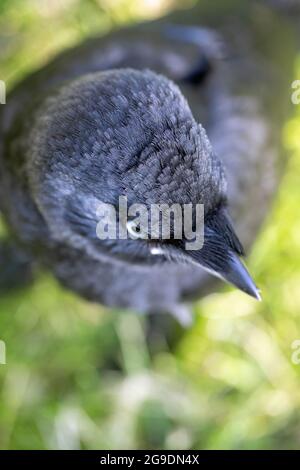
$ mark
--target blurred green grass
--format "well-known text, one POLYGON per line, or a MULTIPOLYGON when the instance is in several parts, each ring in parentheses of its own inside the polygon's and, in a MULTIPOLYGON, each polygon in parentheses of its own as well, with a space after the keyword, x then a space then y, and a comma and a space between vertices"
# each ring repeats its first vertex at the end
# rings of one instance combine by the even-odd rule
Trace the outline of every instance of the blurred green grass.
MULTIPOLYGON (((0 449, 63 448, 159 448, 163 449, 214 448, 298 448, 300 439, 299 414, 300 397, 299 390, 300 367, 291 362, 291 343, 300 336, 300 219, 298 215, 300 160, 300 107, 285 128, 283 138, 290 155, 287 169, 274 207, 250 257, 249 266, 262 289, 264 302, 258 303, 238 292, 228 289, 219 294, 212 295, 195 305, 196 319, 194 327, 184 333, 174 350, 163 344, 154 353, 149 350, 145 334, 145 319, 135 315, 107 311, 101 307, 87 303, 61 288, 50 276, 42 275, 31 288, 0 298, 0 338, 6 342, 7 365, 0 365, 0 449)), ((159 14, 161 2, 121 0, 67 0, 63 1, 2 0, 0 4, 0 46, 1 79, 7 80, 10 86, 29 71, 47 61, 53 54, 91 34, 105 32, 115 25, 159 14)), ((166 9, 171 2, 164 1, 162 6, 166 9)), ((300 76, 300 61, 297 68, 300 76)))

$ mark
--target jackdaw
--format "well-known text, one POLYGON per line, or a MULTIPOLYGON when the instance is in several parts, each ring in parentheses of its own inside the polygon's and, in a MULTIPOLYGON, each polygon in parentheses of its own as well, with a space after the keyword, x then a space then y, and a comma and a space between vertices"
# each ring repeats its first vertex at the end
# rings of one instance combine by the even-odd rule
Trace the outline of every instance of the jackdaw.
MULTIPOLYGON (((182 302, 199 297, 214 287, 212 273, 259 300, 260 294, 241 260, 244 252, 229 215, 230 211, 246 248, 250 246, 267 211, 277 183, 276 169, 279 152, 279 136, 286 105, 284 96, 276 98, 276 112, 271 102, 274 92, 287 86, 294 57, 294 41, 284 57, 279 53, 277 63, 268 48, 256 43, 258 34, 268 35, 254 20, 259 8, 263 8, 269 28, 278 23, 277 13, 259 4, 244 2, 248 5, 242 8, 232 5, 223 8, 223 26, 219 27, 219 18, 203 9, 201 19, 208 28, 187 25, 199 18, 201 9, 181 15, 179 27, 176 15, 165 20, 134 27, 113 33, 104 38, 90 40, 74 49, 64 53, 17 85, 7 98, 7 104, 1 107, 0 139, 0 190, 1 210, 9 228, 10 240, 28 257, 49 268, 64 285, 86 298, 109 306, 133 309, 142 312, 168 312, 183 318, 182 302), (149 239, 136 232, 134 237, 101 240, 97 235, 97 211, 100 203, 114 206, 118 218, 118 199, 126 195, 129 204, 157 204, 204 204, 204 246, 197 250, 186 250, 185 239, 149 239)), ((133 229, 128 222, 126 230, 133 229)))

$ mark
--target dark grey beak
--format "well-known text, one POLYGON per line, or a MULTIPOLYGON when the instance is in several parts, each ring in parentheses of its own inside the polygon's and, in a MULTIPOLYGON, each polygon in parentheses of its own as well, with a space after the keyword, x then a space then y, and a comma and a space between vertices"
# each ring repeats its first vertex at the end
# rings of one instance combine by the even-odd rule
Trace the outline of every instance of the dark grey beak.
POLYGON ((239 257, 239 256, 232 251, 219 252, 219 258, 210 260, 206 257, 207 249, 204 245, 202 250, 186 252, 191 259, 197 264, 202 266, 206 270, 212 274, 233 285, 242 291, 260 301, 261 301, 261 297, 260 292, 244 264, 239 257))
POLYGON ((212 274, 228 283, 233 285, 242 291, 253 297, 259 301, 261 301, 261 297, 260 292, 241 259, 233 252, 226 254, 225 258, 219 266, 214 263, 203 262, 200 249, 200 252, 194 251, 187 252, 189 257, 197 264, 202 266, 206 270, 212 274))
POLYGON ((214 275, 233 285, 242 291, 260 301, 261 299, 260 292, 241 259, 243 253, 243 249, 232 227, 230 220, 224 212, 218 214, 213 221, 211 219, 210 224, 205 225, 204 232, 204 243, 202 248, 198 250, 185 250, 185 256, 191 261, 201 266, 214 275))
POLYGON ((224 280, 233 285, 242 291, 253 297, 259 301, 262 301, 261 297, 260 292, 249 273, 244 264, 236 254, 232 253, 231 259, 229 259, 226 271, 221 272, 220 275, 224 280))

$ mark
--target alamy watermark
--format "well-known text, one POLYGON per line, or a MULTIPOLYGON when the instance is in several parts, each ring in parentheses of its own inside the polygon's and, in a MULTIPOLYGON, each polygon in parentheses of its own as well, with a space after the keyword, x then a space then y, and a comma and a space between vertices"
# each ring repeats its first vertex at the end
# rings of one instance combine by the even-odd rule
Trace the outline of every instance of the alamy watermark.
POLYGON ((300 103, 300 80, 296 80, 292 82, 291 88, 295 91, 293 91, 291 96, 291 100, 294 105, 299 105, 300 103))
POLYGON ((300 339, 297 339, 292 342, 291 347, 293 349, 293 353, 291 355, 291 360, 293 364, 298 365, 300 364, 300 339))
POLYGON ((0 104, 6 104, 6 85, 4 81, 0 80, 0 104))
POLYGON ((199 250, 203 247, 204 239, 204 208, 203 204, 182 204, 177 203, 171 204, 150 204, 149 206, 136 203, 128 206, 127 196, 119 196, 118 208, 111 204, 101 203, 97 206, 96 213, 98 222, 96 229, 96 236, 101 240, 131 239, 158 240, 184 240, 186 250, 199 250))
POLYGON ((6 363, 6 346, 4 341, 0 340, 0 365, 5 365, 6 363))

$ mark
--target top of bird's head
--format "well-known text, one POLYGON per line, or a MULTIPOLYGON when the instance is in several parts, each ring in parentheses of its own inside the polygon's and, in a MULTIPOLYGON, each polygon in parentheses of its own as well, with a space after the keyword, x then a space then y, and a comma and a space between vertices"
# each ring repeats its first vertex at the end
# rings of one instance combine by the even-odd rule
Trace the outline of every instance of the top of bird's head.
POLYGON ((65 85, 45 100, 36 114, 34 126, 28 137, 30 142, 27 160, 29 180, 32 195, 50 230, 52 238, 85 250, 94 258, 114 257, 116 261, 147 264, 178 260, 196 263, 229 281, 252 295, 258 296, 257 291, 246 270, 238 258, 243 250, 226 212, 226 182, 222 165, 213 151, 204 129, 195 120, 186 100, 177 86, 165 77, 146 70, 119 69, 87 75, 65 85), (186 251, 183 239, 168 239, 140 237, 136 231, 134 237, 108 237, 105 241, 97 236, 97 212, 100 204, 108 204, 114 207, 119 221, 119 197, 126 197, 127 205, 142 204, 150 210, 152 204, 203 205, 205 218, 204 231, 204 245, 198 250, 186 251))

